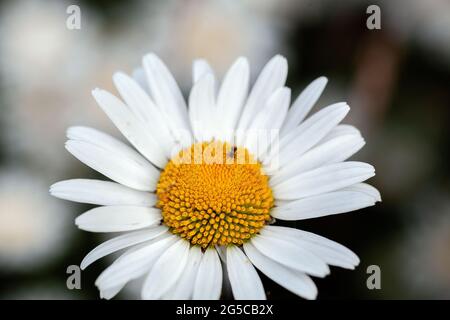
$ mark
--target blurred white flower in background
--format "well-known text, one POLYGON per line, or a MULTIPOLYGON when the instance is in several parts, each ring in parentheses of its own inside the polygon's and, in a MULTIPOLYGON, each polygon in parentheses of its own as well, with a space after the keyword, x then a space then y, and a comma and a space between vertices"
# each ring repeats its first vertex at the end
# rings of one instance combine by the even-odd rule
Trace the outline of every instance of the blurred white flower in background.
POLYGON ((83 7, 81 30, 70 30, 66 28, 67 8, 69 4, 64 1, 18 1, 3 5, 0 17, 0 66, 2 114, 1 120, 3 125, 6 150, 12 160, 21 157, 31 162, 39 169, 52 169, 53 173, 67 168, 68 159, 61 150, 61 136, 68 125, 88 121, 107 130, 109 126, 105 116, 94 106, 90 94, 91 89, 99 82, 103 83, 108 87, 110 80, 102 76, 112 73, 103 71, 109 64, 102 57, 102 50, 109 49, 104 45, 98 29, 96 17, 91 15, 88 9, 83 7))
POLYGON ((31 85, 41 87, 71 83, 75 77, 79 76, 87 66, 93 64, 91 45, 96 41, 96 26, 92 24, 92 20, 89 16, 87 10, 82 10, 82 29, 77 31, 67 29, 66 20, 68 16, 66 10, 70 3, 63 1, 39 1, 27 0, 11 2, 3 5, 0 20, 1 52, 0 61, 3 75, 6 76, 5 84, 9 86, 18 85, 27 88, 31 85))
POLYGON ((247 56, 252 62, 252 70, 260 70, 266 60, 277 52, 286 53, 283 49, 283 38, 276 15, 268 14, 269 7, 262 13, 256 1, 235 2, 222 0, 214 1, 178 1, 171 0, 157 3, 142 2, 136 7, 137 16, 127 32, 122 32, 128 43, 133 40, 140 49, 140 55, 152 50, 163 56, 179 81, 180 85, 185 89, 191 85, 191 62, 198 58, 204 58, 214 65, 218 76, 222 76, 230 64, 239 56, 247 56))
POLYGON ((0 270, 14 272, 31 272, 49 262, 61 252, 72 232, 71 223, 72 217, 68 207, 55 201, 48 196, 48 189, 45 183, 41 182, 31 173, 25 170, 14 168, 8 168, 0 172, 0 270))

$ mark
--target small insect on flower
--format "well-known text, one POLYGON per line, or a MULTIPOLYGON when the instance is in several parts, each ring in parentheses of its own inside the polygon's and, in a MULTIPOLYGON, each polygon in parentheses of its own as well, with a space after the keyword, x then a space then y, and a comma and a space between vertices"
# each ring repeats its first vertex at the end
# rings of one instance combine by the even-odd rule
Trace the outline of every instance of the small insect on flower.
POLYGON ((135 79, 120 72, 114 75, 114 82, 124 101, 99 88, 93 91, 95 100, 134 148, 106 134, 91 128, 73 127, 68 129, 66 149, 84 163, 114 181, 78 179, 59 182, 50 187, 51 194, 62 199, 99 205, 76 218, 76 223, 80 229, 93 232, 125 232, 95 248, 80 263, 83 269, 100 258, 123 249, 128 249, 98 277, 96 283, 102 298, 111 299, 130 281, 144 276, 141 295, 143 299, 220 299, 223 279, 229 279, 234 299, 265 299, 266 295, 257 269, 283 287, 306 299, 315 299, 318 291, 310 276, 323 277, 330 273, 329 265, 350 269, 359 264, 359 259, 352 251, 333 241, 305 231, 275 225, 277 220, 300 220, 347 212, 370 206, 381 200, 379 192, 364 181, 375 175, 373 166, 365 163, 346 160, 362 148, 365 142, 356 127, 340 124, 350 109, 346 103, 333 104, 308 117, 308 113, 317 101, 327 82, 327 78, 321 77, 312 82, 291 105, 291 91, 285 85, 288 67, 286 59, 278 55, 272 58, 263 69, 249 93, 249 64, 246 58, 238 58, 226 74, 217 92, 213 70, 205 60, 195 60, 193 67, 193 85, 187 106, 178 86, 168 69, 156 55, 150 54, 143 58, 143 77, 135 79), (261 144, 258 133, 276 130, 278 136, 261 144))

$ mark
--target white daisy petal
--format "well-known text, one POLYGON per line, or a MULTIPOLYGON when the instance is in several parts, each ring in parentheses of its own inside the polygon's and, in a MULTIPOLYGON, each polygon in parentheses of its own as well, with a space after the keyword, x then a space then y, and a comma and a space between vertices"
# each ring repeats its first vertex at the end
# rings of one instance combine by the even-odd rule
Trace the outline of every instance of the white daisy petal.
POLYGON ((91 264, 96 261, 110 254, 125 248, 147 241, 151 240, 159 236, 168 230, 166 226, 158 226, 151 228, 147 228, 145 229, 127 233, 117 237, 111 239, 101 244, 88 253, 81 262, 80 267, 83 270, 91 264))
POLYGON ((340 189, 366 180, 375 175, 375 169, 367 163, 352 161, 326 165, 316 169, 302 173, 284 181, 272 187, 276 199, 285 200, 290 200, 308 197, 325 193, 340 189))
POLYGON ((271 235, 294 243, 300 247, 304 248, 320 258, 327 264, 353 270, 359 263, 359 258, 351 251, 345 247, 331 240, 319 236, 311 237, 308 233, 301 230, 286 227, 270 226, 266 226, 261 232, 262 235, 271 235))
POLYGON ((198 268, 197 274, 194 285, 193 295, 193 299, 198 300, 216 300, 220 298, 221 291, 222 287, 222 268, 220 260, 217 251, 214 249, 207 249, 203 255, 200 264, 198 268))
POLYGON ((136 149, 150 161, 158 167, 163 168, 167 162, 167 158, 156 140, 157 137, 152 136, 141 120, 118 98, 105 90, 95 89, 92 93, 97 103, 119 130, 136 149))
POLYGON ((192 71, 193 79, 193 84, 194 84, 201 79, 204 75, 209 74, 211 74, 214 78, 214 72, 210 65, 209 64, 205 59, 195 59, 193 63, 192 71))
POLYGON ((224 141, 230 141, 240 116, 245 99, 248 93, 249 79, 249 65, 247 59, 240 57, 236 61, 230 68, 226 74, 223 81, 218 94, 216 105, 218 115, 220 115, 220 122, 215 123, 222 129, 218 133, 218 139, 224 141))
POLYGON ((246 242, 243 247, 246 254, 254 265, 264 274, 275 282, 292 292, 306 299, 315 299, 317 295, 317 289, 311 278, 306 275, 305 273, 294 270, 284 266, 262 254, 250 242, 246 242))
POLYGON ((89 179, 72 179, 55 183, 50 188, 51 195, 59 198, 76 202, 109 206, 127 206, 125 205, 136 206, 150 207, 156 204, 156 195, 153 193, 135 190, 114 182, 89 179))
POLYGON ((301 123, 317 101, 322 93, 328 81, 327 77, 319 77, 308 85, 300 94, 294 102, 292 106, 289 110, 288 115, 282 129, 282 134, 288 132, 293 129, 301 123))
POLYGON ((191 299, 198 268, 203 255, 200 247, 196 246, 191 246, 189 253, 188 261, 182 275, 172 288, 165 294, 164 298, 168 299, 177 300, 182 300, 191 299))
POLYGON ((277 89, 284 86, 287 76, 288 69, 287 64, 287 60, 283 57, 279 55, 275 55, 265 66, 258 77, 250 93, 246 103, 243 109, 242 115, 239 121, 238 130, 246 130, 252 119, 259 113, 261 106, 264 106, 271 94, 277 89))
POLYGON ((220 245, 216 245, 215 248, 218 254, 220 259, 225 263, 226 263, 226 251, 227 247, 223 245, 219 246, 220 245))
POLYGON ((345 135, 354 135, 361 136, 361 132, 355 127, 351 125, 343 124, 339 124, 332 129, 319 143, 319 144, 324 143, 332 139, 345 135))
POLYGON ((159 258, 155 263, 144 282, 141 293, 142 299, 156 299, 161 298, 164 293, 174 284, 176 283, 183 272, 188 259, 190 243, 184 239, 180 238, 177 242, 170 246, 159 258))
POLYGON ((106 206, 92 209, 82 214, 75 219, 75 224, 82 230, 94 232, 120 232, 140 229, 158 224, 162 220, 160 210, 155 208, 128 206, 106 206))
POLYGON ((282 87, 274 91, 274 92, 269 98, 264 108, 264 112, 260 112, 265 114, 264 121, 259 125, 253 126, 251 122, 249 129, 268 129, 279 130, 281 127, 286 117, 290 103, 291 95, 291 90, 286 87, 282 87))
MULTIPOLYGON (((272 129, 277 135, 286 117, 290 102, 291 93, 290 89, 286 87, 283 87, 276 90, 269 98, 264 108, 255 118, 250 124, 246 132, 243 132, 243 137, 246 141, 242 144, 248 148, 248 150, 258 155, 263 154, 272 143, 274 138, 278 137, 274 135, 270 136, 272 129), (262 138, 267 138, 266 141, 261 141, 262 138)), ((237 144, 241 145, 241 138, 239 135, 237 144)))
POLYGON ((226 254, 227 246, 223 245, 216 245, 215 248, 219 256, 221 262, 223 274, 222 289, 222 295, 223 295, 225 299, 232 296, 232 291, 227 268, 227 256, 226 254))
POLYGON ((284 167, 279 169, 271 178, 271 184, 275 185, 288 178, 299 174, 319 167, 327 164, 340 162, 347 159, 362 148, 365 143, 364 139, 358 135, 343 135, 332 139, 315 147, 296 159, 296 161, 288 164, 284 167))
POLYGON ((237 246, 227 246, 227 269, 229 278, 232 288, 234 298, 238 300, 265 300, 266 298, 265 292, 260 278, 250 261, 242 251, 237 246))
POLYGON ((271 211, 271 215, 275 218, 283 220, 298 220, 307 219, 348 212, 360 209, 374 205, 379 199, 379 192, 374 188, 366 184, 357 184, 335 191, 317 195, 293 201, 287 201, 278 206, 274 207, 271 211))
POLYGON ((139 85, 147 94, 150 94, 149 90, 148 81, 147 81, 144 69, 141 67, 137 67, 139 68, 134 69, 132 75, 133 78, 139 85))
POLYGON ((151 191, 155 190, 159 172, 149 162, 143 161, 138 162, 119 151, 108 150, 87 142, 80 141, 68 140, 65 146, 67 150, 79 160, 88 166, 115 181, 131 188, 143 191, 151 191))
POLYGON ((303 248, 295 246, 295 245, 283 239, 280 239, 271 235, 257 235, 250 240, 250 243, 254 246, 263 254, 287 267, 312 275, 319 277, 323 277, 329 274, 330 271, 326 263, 325 263, 316 256, 303 248))
POLYGON ((154 54, 148 54, 143 59, 144 70, 145 70, 149 85, 152 97, 161 111, 164 112, 169 119, 173 120, 171 124, 173 132, 177 132, 181 127, 187 134, 190 130, 186 104, 179 88, 175 80, 170 72, 163 62, 154 54))
POLYGON ((152 266, 161 254, 180 238, 166 233, 148 242, 132 248, 127 251, 118 258, 113 264, 103 271, 97 279, 95 285, 102 291, 109 290, 118 286, 124 285, 129 281, 140 277, 150 270, 152 266))
POLYGON ((175 143, 169 129, 166 125, 163 116, 161 112, 143 89, 131 78, 125 74, 120 72, 116 72, 113 77, 114 82, 120 94, 128 106, 138 119, 140 119, 149 133, 159 145, 160 151, 163 150, 166 156, 170 156, 170 153, 175 143))
POLYGON ((129 158, 143 166, 147 166, 151 167, 147 160, 138 153, 131 147, 123 142, 115 138, 110 135, 103 132, 90 127, 78 126, 72 126, 67 131, 67 138, 71 140, 85 142, 89 143, 106 150, 117 154, 127 158, 129 158))
POLYGON ((109 287, 102 290, 100 290, 100 298, 103 299, 109 300, 113 298, 115 296, 124 288, 125 284, 120 284, 118 285, 113 287, 109 287))
POLYGON ((213 134, 215 129, 215 123, 216 109, 215 104, 214 81, 213 75, 208 73, 195 83, 191 91, 189 98, 189 116, 196 141, 209 141, 213 138, 213 134))
POLYGON ((359 183, 347 187, 342 189, 342 190, 349 191, 358 191, 366 194, 374 198, 375 201, 380 202, 382 201, 380 192, 374 187, 366 183, 359 183))
MULTIPOLYGON (((285 135, 280 140, 279 162, 281 167, 294 161, 295 159, 314 146, 341 121, 342 121, 350 109, 346 103, 337 103, 323 109, 309 118, 299 126, 285 135)), ((270 159, 264 159, 264 163, 266 164, 271 160, 270 159)))
POLYGON ((286 231, 286 234, 292 233, 308 242, 317 244, 318 245, 329 248, 339 254, 346 257, 349 261, 355 265, 358 265, 360 261, 357 255, 353 252, 344 246, 336 242, 314 233, 308 232, 303 230, 299 230, 290 228, 290 230, 286 231))

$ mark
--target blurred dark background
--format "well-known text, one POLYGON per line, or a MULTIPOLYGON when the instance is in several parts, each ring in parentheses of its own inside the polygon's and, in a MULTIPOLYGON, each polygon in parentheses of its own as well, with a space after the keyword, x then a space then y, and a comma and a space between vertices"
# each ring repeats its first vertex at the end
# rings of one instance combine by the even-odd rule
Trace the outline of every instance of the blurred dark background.
MULTIPOLYGON (((120 136, 92 100, 89 92, 96 87, 113 90, 111 76, 117 70, 132 72, 144 53, 154 51, 165 60, 187 95, 191 82, 191 60, 198 57, 208 58, 220 77, 238 55, 248 56, 254 77, 269 58, 279 52, 289 60, 288 84, 296 95, 317 76, 326 75, 330 81, 316 107, 322 107, 336 101, 347 101, 352 109, 345 122, 359 127, 367 141, 365 148, 353 158, 373 163, 378 173, 370 182, 381 191, 383 202, 373 207, 350 213, 297 222, 291 225, 328 237, 349 247, 359 255, 361 263, 355 272, 334 268, 329 277, 315 280, 319 289, 319 299, 450 299, 450 211, 449 186, 450 36, 450 0, 349 1, 344 2, 302 0, 184 1, 100 1, 86 0, 79 2, 18 0, 0 2, 0 298, 27 299, 96 299, 95 278, 113 259, 105 258, 82 273, 82 290, 67 290, 66 285, 66 267, 80 263, 84 255, 106 237, 77 230, 72 219, 89 207, 53 199, 48 194, 48 186, 59 180, 77 177, 94 177, 94 173, 71 157, 64 149, 65 131, 69 125, 91 125, 120 136), (76 3, 81 9, 81 30, 66 29, 67 7, 76 3), (381 8, 381 30, 368 30, 366 8, 373 3, 381 8), (369 290, 366 285, 367 269, 372 264, 381 268, 381 290, 369 290)), ((269 299, 297 298, 263 276, 269 299)), ((137 298, 137 290, 132 284, 117 298, 137 298)))

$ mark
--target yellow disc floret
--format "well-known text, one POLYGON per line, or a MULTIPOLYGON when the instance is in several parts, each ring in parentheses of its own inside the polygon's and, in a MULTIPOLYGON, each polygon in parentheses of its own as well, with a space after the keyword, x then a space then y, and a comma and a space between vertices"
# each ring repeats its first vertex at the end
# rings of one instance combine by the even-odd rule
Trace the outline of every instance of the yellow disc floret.
POLYGON ((162 211, 163 221, 170 228, 171 232, 205 248, 215 245, 226 245, 230 244, 241 245, 259 231, 270 219, 269 213, 273 203, 273 195, 268 183, 268 178, 262 171, 261 164, 255 160, 246 148, 237 148, 219 141, 192 144, 190 148, 184 149, 168 163, 161 174, 157 187, 158 205, 162 211))

